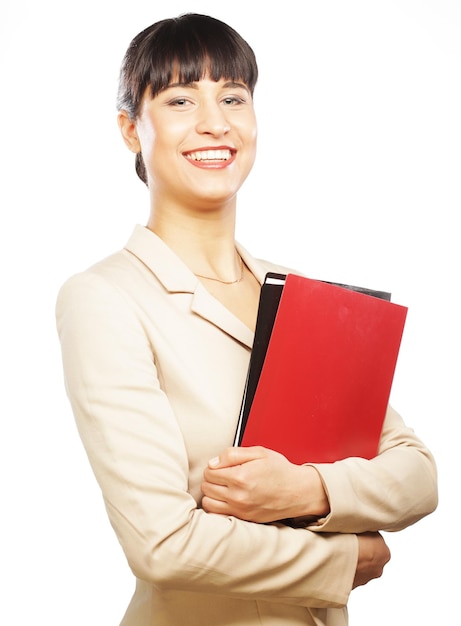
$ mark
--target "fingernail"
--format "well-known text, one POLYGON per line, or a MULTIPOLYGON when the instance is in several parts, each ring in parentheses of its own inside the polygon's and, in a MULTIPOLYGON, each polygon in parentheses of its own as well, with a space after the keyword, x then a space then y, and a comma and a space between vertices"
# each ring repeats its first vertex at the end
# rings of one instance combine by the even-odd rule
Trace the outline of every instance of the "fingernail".
POLYGON ((211 467, 215 467, 219 465, 219 457, 213 457, 209 462, 209 466, 211 467))

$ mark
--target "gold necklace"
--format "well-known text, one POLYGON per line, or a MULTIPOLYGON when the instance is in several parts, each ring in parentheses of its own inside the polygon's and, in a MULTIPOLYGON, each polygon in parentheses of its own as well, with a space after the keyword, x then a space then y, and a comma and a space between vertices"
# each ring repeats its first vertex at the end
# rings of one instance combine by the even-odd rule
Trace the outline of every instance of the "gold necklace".
POLYGON ((237 279, 230 281, 225 281, 215 277, 211 277, 202 275, 197 273, 195 273, 196 276, 203 279, 214 281, 227 285, 230 285, 235 284, 241 282, 244 276, 244 266, 242 257, 239 254, 240 264, 240 275, 237 279))

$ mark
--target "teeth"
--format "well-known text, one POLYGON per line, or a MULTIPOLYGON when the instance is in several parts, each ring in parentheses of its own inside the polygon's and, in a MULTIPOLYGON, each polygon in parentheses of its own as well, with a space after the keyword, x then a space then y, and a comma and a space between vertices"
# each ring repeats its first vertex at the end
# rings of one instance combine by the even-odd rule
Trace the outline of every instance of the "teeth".
POLYGON ((231 156, 230 150, 226 149, 222 150, 209 150, 193 152, 186 155, 189 159, 198 161, 211 160, 215 161, 218 160, 229 160, 231 156))

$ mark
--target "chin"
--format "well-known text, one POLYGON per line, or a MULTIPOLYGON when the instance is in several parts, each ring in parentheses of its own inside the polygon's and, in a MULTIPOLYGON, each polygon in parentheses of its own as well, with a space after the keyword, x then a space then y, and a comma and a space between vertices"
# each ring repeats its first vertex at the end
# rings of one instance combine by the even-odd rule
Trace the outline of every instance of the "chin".
POLYGON ((235 201, 238 190, 240 187, 232 189, 213 186, 206 188, 203 185, 198 193, 193 193, 188 197, 195 197, 199 203, 204 204, 223 205, 235 201))

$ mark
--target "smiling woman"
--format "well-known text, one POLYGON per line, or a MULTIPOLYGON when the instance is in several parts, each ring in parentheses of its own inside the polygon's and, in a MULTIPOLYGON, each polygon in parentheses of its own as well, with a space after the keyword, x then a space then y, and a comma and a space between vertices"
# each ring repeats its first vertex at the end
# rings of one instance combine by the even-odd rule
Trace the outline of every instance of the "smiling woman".
POLYGON ((390 554, 379 529, 399 530, 434 510, 437 498, 435 465, 431 454, 391 407, 388 411, 376 459, 348 459, 332 464, 292 464, 284 456, 263 447, 232 448, 253 340, 260 288, 267 271, 286 272, 287 268, 253 258, 235 239, 237 194, 255 162, 257 128, 252 99, 258 73, 253 50, 231 27, 209 16, 190 14, 155 24, 137 35, 128 49, 121 68, 118 122, 124 142, 136 156, 137 173, 149 189, 149 216, 146 226, 137 226, 123 249, 70 279, 61 287, 56 308, 67 390, 85 449, 102 491, 109 518, 136 579, 136 591, 122 621, 123 626, 263 626, 276 625, 346 626, 350 590, 380 576, 390 554))

